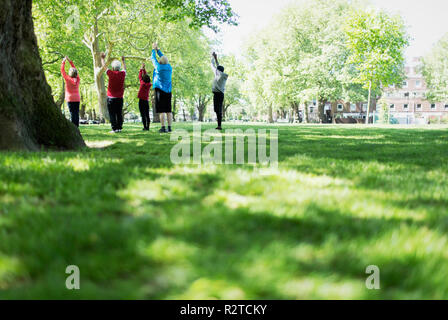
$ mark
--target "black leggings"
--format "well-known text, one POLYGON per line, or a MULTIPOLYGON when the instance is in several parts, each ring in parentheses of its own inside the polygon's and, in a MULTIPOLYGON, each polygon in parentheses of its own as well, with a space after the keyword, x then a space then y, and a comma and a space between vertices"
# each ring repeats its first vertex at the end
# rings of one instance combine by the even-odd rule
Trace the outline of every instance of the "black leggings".
POLYGON ((151 121, 150 122, 149 106, 149 102, 146 100, 139 99, 139 108, 142 119, 142 124, 143 122, 144 129, 149 129, 151 121))
POLYGON ((214 92, 214 110, 217 115, 218 125, 218 127, 221 127, 223 115, 223 107, 224 97, 224 93, 220 92, 214 92))
POLYGON ((71 122, 77 127, 79 127, 79 116, 80 102, 69 102, 67 103, 71 116, 71 122))
POLYGON ((107 101, 107 105, 109 113, 112 130, 116 131, 117 130, 122 130, 123 126, 123 99, 121 98, 108 98, 107 101))

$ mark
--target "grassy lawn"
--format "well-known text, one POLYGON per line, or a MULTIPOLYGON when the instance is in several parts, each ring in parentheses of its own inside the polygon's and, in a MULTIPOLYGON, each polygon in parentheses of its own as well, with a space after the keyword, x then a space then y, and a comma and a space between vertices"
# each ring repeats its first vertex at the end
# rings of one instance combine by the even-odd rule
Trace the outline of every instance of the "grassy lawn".
MULTIPOLYGON (((309 299, 361 299, 448 298, 448 131, 446 127, 427 128, 320 126, 286 126, 275 126, 279 131, 279 168, 264 176, 253 165, 173 165, 170 160, 171 143, 168 135, 142 132, 139 126, 128 126, 121 135, 110 135, 108 126, 91 126, 80 129, 91 148, 82 152, 0 153, 0 298, 127 299, 309 299), (65 266, 75 264, 81 269, 81 290, 71 292, 65 288, 65 266), (381 290, 366 290, 365 285, 367 265, 378 265, 381 270, 381 290)), ((191 123, 176 126, 192 131, 191 123)))

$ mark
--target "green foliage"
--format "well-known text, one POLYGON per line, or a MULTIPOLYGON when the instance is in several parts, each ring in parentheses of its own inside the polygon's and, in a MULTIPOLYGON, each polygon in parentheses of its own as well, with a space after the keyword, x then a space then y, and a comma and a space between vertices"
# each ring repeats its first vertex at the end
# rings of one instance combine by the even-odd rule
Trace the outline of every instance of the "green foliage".
MULTIPOLYGON (((249 126, 254 129, 279 129, 279 168, 271 175, 263 175, 252 165, 202 166, 175 166, 170 161, 170 150, 174 143, 154 131, 142 133, 140 126, 126 126, 122 135, 108 135, 108 126, 80 127, 90 148, 82 152, 1 153, 0 159, 0 299, 323 299, 448 299, 447 231, 446 209, 448 205, 448 132, 445 126, 432 129, 293 126, 277 126, 249 126), (372 263, 381 267, 381 290, 366 290, 365 285, 365 268, 372 263), (77 264, 81 271, 81 291, 70 291, 65 288, 65 267, 77 264)), ((191 132, 191 124, 180 127, 191 132)))
POLYGON ((299 2, 286 8, 269 26, 254 36, 248 45, 246 53, 250 65, 248 95, 253 105, 257 105, 262 112, 266 112, 266 106, 271 106, 273 110, 282 110, 290 108, 296 103, 305 103, 318 100, 321 108, 324 102, 341 100, 355 102, 363 102, 368 100, 368 89, 370 80, 374 84, 371 89, 372 96, 380 96, 382 87, 400 82, 404 75, 404 59, 403 52, 408 43, 408 39, 402 20, 398 17, 392 17, 382 12, 378 14, 370 13, 361 2, 341 0, 335 1, 321 0, 299 2))
POLYGON ((350 54, 347 62, 355 66, 358 74, 355 80, 364 85, 364 88, 368 89, 370 83, 374 89, 380 86, 385 87, 397 84, 401 84, 405 77, 404 70, 405 61, 404 52, 405 48, 409 45, 409 37, 406 32, 403 20, 400 16, 391 16, 385 12, 381 11, 376 13, 371 11, 359 11, 353 11, 345 25, 345 29, 347 44, 350 54))
MULTIPOLYGON (((226 0, 206 1, 190 1, 186 6, 184 1, 171 0, 159 1, 135 0, 109 0, 69 1, 39 0, 34 3, 33 12, 40 49, 44 62, 44 67, 55 96, 62 90, 62 82, 59 71, 61 59, 66 55, 72 59, 78 68, 82 79, 81 92, 96 90, 94 85, 95 75, 94 65, 92 59, 113 44, 111 55, 117 57, 124 56, 150 58, 152 43, 157 41, 164 52, 169 57, 174 69, 173 81, 175 98, 186 100, 192 95, 192 91, 198 88, 204 90, 209 85, 211 74, 207 67, 209 45, 199 27, 206 26, 216 29, 219 23, 236 24, 236 17, 226 0), (94 52, 91 47, 91 38, 97 38, 99 43, 94 52)), ((127 96, 133 101, 137 100, 130 94, 136 94, 138 87, 137 75, 141 65, 141 61, 128 60, 127 96)), ((95 100, 86 99, 90 109, 96 107, 95 100)), ((138 108, 136 103, 129 103, 130 108, 134 111, 138 108)), ((147 70, 151 73, 151 63, 147 61, 147 70)))
POLYGON ((171 21, 176 21, 187 18, 189 22, 190 27, 198 28, 199 27, 206 26, 216 31, 219 29, 219 24, 226 23, 233 25, 237 25, 237 17, 231 8, 229 2, 225 0, 159 0, 157 7, 166 13, 165 18, 171 21))
POLYGON ((434 47, 428 55, 423 60, 422 71, 428 90, 426 94, 427 99, 431 101, 448 101, 448 34, 446 34, 434 47))
POLYGON ((271 105, 274 110, 287 109, 294 103, 304 103, 318 99, 320 101, 332 101, 342 99, 356 99, 353 101, 365 101, 365 91, 360 86, 353 83, 353 69, 346 61, 349 54, 348 50, 345 46, 345 34, 342 28, 344 22, 347 18, 348 13, 360 5, 343 0, 337 1, 317 0, 309 2, 300 2, 285 9, 268 27, 252 38, 246 53, 252 67, 249 76, 249 96, 253 104, 260 104, 262 99, 264 106, 271 105))

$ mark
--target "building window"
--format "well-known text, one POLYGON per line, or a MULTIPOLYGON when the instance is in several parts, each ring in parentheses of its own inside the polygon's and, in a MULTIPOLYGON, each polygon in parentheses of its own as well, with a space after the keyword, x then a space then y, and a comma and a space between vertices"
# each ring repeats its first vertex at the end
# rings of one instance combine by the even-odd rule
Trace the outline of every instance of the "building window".
POLYGON ((419 80, 416 81, 416 86, 417 88, 421 88, 422 84, 423 83, 419 80))
POLYGON ((406 88, 408 86, 408 82, 407 81, 403 81, 403 88, 406 88))
POLYGON ((395 109, 395 105, 393 104, 391 104, 390 107, 390 109, 395 109))
POLYGON ((420 109, 422 108, 422 105, 421 104, 417 104, 417 107, 415 108, 420 109))
POLYGON ((342 104, 338 104, 337 106, 337 110, 340 111, 344 110, 343 109, 343 105, 342 104))
POLYGON ((409 98, 410 95, 409 92, 405 92, 404 95, 405 98, 409 98))
POLYGON ((350 107, 350 111, 355 112, 356 110, 356 104, 351 104, 350 107))
POLYGON ((404 109, 407 110, 408 108, 408 104, 404 104, 404 109))
POLYGON ((431 109, 436 109, 436 104, 431 104, 431 109))
POLYGON ((365 111, 363 112, 367 111, 367 108, 368 104, 366 103, 365 102, 362 106, 362 111, 365 111))
POLYGON ((312 106, 310 109, 310 113, 313 113, 314 109, 312 106))
POLYGON ((448 104, 445 104, 444 108, 446 109, 444 110, 448 110, 448 104))

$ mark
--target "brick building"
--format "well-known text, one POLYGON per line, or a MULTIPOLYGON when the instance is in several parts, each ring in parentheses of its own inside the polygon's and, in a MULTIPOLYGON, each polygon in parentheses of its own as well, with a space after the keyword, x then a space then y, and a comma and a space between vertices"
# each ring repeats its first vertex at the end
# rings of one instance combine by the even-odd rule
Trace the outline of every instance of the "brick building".
POLYGON ((407 78, 403 83, 401 88, 390 88, 384 91, 384 99, 389 107, 390 115, 402 124, 421 124, 439 120, 440 118, 448 117, 448 102, 429 102, 426 98, 427 87, 423 78, 419 71, 420 58, 414 58, 405 70, 407 78))
MULTIPOLYGON (((400 124, 422 124, 432 122, 439 122, 441 118, 448 120, 448 102, 431 102, 426 99, 427 88, 423 76, 420 74, 419 69, 421 58, 415 58, 405 67, 405 72, 407 77, 400 88, 392 87, 385 90, 382 98, 385 100, 389 108, 390 117, 400 124)), ((341 101, 327 103, 325 107, 325 111, 329 110, 333 117, 354 118, 360 121, 366 117, 367 102, 353 103, 341 101)), ((315 102, 309 105, 310 115, 310 119, 315 122, 319 121, 318 113, 318 109, 315 102)), ((376 113, 374 118, 378 119, 378 113, 376 106, 376 101, 372 100, 370 112, 370 116, 372 121, 372 112, 376 113)))

